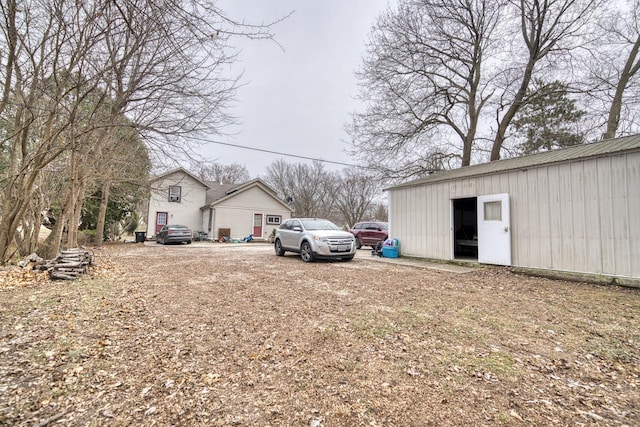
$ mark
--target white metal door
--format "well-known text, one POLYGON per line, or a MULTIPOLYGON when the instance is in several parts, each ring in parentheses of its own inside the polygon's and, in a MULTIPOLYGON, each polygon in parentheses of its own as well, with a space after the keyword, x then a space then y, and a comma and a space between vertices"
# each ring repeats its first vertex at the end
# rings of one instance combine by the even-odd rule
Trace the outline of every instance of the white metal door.
POLYGON ((482 263, 502 265, 511 265, 511 234, 510 219, 509 194, 494 194, 496 195, 480 196, 477 199, 478 227, 478 262, 482 263))

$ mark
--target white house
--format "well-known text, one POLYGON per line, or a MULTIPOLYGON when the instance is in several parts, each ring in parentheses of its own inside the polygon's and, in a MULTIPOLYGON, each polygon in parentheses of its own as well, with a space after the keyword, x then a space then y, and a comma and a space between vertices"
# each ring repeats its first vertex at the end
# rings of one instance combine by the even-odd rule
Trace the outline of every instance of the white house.
POLYGON ((180 168, 158 176, 151 180, 151 188, 148 208, 146 233, 148 237, 154 236, 163 225, 170 224, 179 224, 186 225, 194 231, 201 231, 202 217, 200 209, 206 202, 206 194, 209 188, 208 184, 184 169, 180 168))
POLYGON ((293 211, 287 204, 278 198, 276 191, 258 178, 245 183, 232 185, 210 183, 205 205, 201 207, 202 217, 201 229, 206 230, 209 235, 218 238, 223 235, 233 238, 243 238, 250 234, 256 239, 268 239, 273 230, 277 228, 285 220, 291 218, 293 211))
POLYGON ((184 169, 180 168, 155 177, 151 182, 151 193, 148 206, 147 223, 147 236, 153 236, 165 224, 182 224, 191 228, 195 233, 202 232, 215 239, 223 235, 228 237, 241 239, 251 234, 256 239, 268 239, 273 229, 278 227, 282 221, 291 217, 293 210, 277 197, 277 193, 262 180, 256 179, 240 184, 220 184, 204 181, 184 169))
POLYGON ((400 255, 443 260, 472 260, 481 263, 504 265, 547 272, 594 276, 608 280, 640 279, 640 135, 631 136, 440 172, 387 189, 389 196, 390 235, 400 238, 400 255))

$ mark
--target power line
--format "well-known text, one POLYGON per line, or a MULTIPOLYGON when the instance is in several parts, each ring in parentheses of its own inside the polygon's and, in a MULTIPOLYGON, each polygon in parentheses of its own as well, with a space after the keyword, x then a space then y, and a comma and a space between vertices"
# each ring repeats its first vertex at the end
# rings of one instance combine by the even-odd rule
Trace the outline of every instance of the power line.
POLYGON ((254 151, 262 152, 272 154, 296 158, 315 161, 326 163, 334 164, 344 166, 360 168, 365 168, 365 166, 351 164, 342 162, 327 160, 311 157, 287 153, 264 149, 252 147, 236 144, 228 143, 217 141, 201 138, 193 138, 205 142, 222 145, 254 151))

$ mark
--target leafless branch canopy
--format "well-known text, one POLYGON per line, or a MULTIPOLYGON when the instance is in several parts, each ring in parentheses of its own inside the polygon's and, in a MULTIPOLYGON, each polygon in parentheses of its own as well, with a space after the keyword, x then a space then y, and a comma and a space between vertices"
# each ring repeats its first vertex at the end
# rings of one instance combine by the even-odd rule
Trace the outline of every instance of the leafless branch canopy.
POLYGON ((513 119, 532 93, 532 81, 538 77, 546 81, 560 80, 576 94, 588 91, 584 77, 576 69, 578 57, 593 48, 595 19, 606 12, 606 3, 600 0, 400 0, 398 6, 383 13, 373 26, 367 51, 357 75, 360 82, 360 98, 363 103, 362 110, 354 113, 346 127, 352 142, 351 153, 388 176, 399 177, 426 173, 426 166, 432 170, 469 165, 472 160, 498 160, 511 133, 513 119))
POLYGON ((21 220, 27 214, 40 174, 59 159, 69 159, 72 185, 69 196, 70 222, 77 213, 77 206, 87 188, 80 179, 81 167, 80 158, 87 160, 88 155, 104 160, 117 133, 113 129, 125 127, 133 131, 146 142, 147 151, 144 155, 158 160, 175 158, 191 152, 195 141, 190 135, 219 133, 233 119, 227 111, 238 84, 238 77, 228 77, 229 66, 236 58, 230 43, 232 37, 271 38, 269 24, 250 25, 230 19, 214 3, 204 0, 181 1, 169 0, 78 1, 68 0, 20 2, 8 0, 0 3, 0 143, 2 164, 0 175, 2 186, 0 218, 0 262, 4 262, 21 220))

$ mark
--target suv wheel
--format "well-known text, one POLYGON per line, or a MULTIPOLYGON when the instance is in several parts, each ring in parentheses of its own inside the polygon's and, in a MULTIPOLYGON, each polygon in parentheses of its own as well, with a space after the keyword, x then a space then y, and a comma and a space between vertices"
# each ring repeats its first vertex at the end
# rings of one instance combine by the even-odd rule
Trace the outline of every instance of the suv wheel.
POLYGON ((359 238, 357 236, 356 241, 356 249, 360 249, 362 246, 362 244, 359 238))
POLYGON ((274 244, 274 246, 275 252, 277 256, 284 256, 285 252, 286 251, 282 248, 281 241, 278 239, 277 239, 274 244))
POLYGON ((301 248, 301 252, 300 252, 302 260, 305 262, 310 262, 314 261, 314 256, 311 247, 309 243, 305 241, 305 242, 302 243, 301 248))

